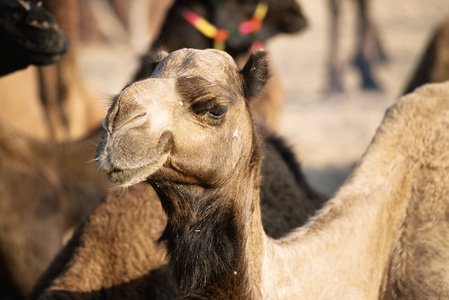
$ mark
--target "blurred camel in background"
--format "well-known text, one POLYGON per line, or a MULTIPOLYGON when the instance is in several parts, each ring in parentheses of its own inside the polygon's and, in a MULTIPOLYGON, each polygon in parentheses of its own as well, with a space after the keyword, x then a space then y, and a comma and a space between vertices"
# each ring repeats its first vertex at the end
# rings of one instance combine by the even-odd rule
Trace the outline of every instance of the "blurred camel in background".
POLYGON ((77 0, 60 1, 56 0, 47 0, 43 5, 57 20, 61 29, 66 33, 70 41, 70 51, 56 64, 44 67, 29 67, 25 69, 0 78, 0 89, 2 93, 2 109, 0 113, 0 117, 22 133, 37 139, 63 141, 81 138, 91 131, 100 124, 105 112, 100 101, 94 97, 84 81, 80 72, 77 54, 79 43, 78 32, 79 20, 77 12, 77 0))
MULTIPOLYGON (((96 143, 102 131, 98 131, 86 139, 72 143, 62 143, 42 142, 24 135, 8 122, 0 118, 0 214, 0 299, 21 299, 29 292, 34 283, 62 246, 65 234, 76 225, 85 213, 91 209, 96 202, 106 196, 106 182, 103 176, 97 172, 92 160, 96 143)), ((42 7, 31 2, 20 1, 0 1, 0 32, 2 39, 2 55, 1 74, 6 75, 25 68, 30 65, 44 65, 56 63, 68 49, 68 41, 66 35, 60 30, 54 16, 42 7)), ((31 99, 16 99, 26 105, 31 99)), ((27 89, 27 82, 23 82, 23 89, 27 89)), ((40 125, 29 123, 30 128, 40 125)))
MULTIPOLYGON (((387 62, 387 55, 382 44, 378 28, 373 16, 371 0, 354 0, 357 7, 356 18, 357 16, 356 24, 357 28, 356 37, 356 48, 352 63, 357 69, 361 78, 360 87, 366 90, 381 90, 381 87, 373 71, 373 67, 377 62, 387 62)), ((327 66, 327 85, 326 90, 331 93, 344 91, 343 75, 344 69, 340 56, 341 24, 341 13, 343 2, 342 0, 328 0, 330 16, 329 29, 329 50, 327 66)))
MULTIPOLYGON (((194 48, 198 49, 215 48, 228 52, 241 68, 245 63, 251 50, 263 47, 265 42, 276 35, 285 34, 293 34, 301 32, 307 27, 307 19, 298 1, 292 0, 277 0, 259 1, 255 0, 241 1, 230 0, 226 1, 220 1, 176 0, 170 8, 158 34, 150 45, 148 52, 152 49, 161 49, 172 51, 182 48, 194 48)), ((284 101, 284 94, 280 79, 273 69, 273 76, 264 92, 250 105, 258 123, 263 124, 272 130, 278 130, 281 112, 284 101)), ((143 63, 135 78, 144 76, 146 71, 143 63)))
POLYGON ((414 73, 406 87, 403 93, 405 94, 413 92, 418 87, 426 83, 435 82, 443 82, 449 80, 449 18, 448 18, 438 26, 433 33, 417 65, 414 73))

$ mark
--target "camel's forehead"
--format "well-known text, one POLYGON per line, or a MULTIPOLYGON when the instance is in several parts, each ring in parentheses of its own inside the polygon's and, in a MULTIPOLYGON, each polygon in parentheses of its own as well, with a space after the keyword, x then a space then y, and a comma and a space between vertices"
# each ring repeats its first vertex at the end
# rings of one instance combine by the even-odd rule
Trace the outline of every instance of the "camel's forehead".
POLYGON ((240 91, 239 82, 239 74, 238 69, 233 59, 226 52, 210 49, 206 50, 188 49, 181 49, 170 54, 159 63, 151 77, 141 81, 138 81, 124 88, 118 97, 121 106, 126 103, 136 105, 143 105, 154 99, 158 99, 158 102, 167 104, 169 102, 177 101, 181 98, 186 99, 194 94, 209 93, 229 93, 233 91, 240 91))
POLYGON ((154 72, 152 77, 158 77, 173 78, 185 76, 200 76, 216 82, 235 80, 235 78, 238 74, 238 69, 232 57, 226 53, 227 52, 211 49, 202 50, 194 49, 179 49, 181 50, 174 51, 158 64, 154 72))

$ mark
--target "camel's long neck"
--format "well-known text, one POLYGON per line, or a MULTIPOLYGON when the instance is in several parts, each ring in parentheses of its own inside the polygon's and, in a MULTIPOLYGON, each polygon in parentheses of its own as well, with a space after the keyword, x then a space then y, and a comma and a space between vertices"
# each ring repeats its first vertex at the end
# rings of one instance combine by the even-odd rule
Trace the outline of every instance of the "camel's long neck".
POLYGON ((271 299, 377 299, 384 288, 386 275, 388 271, 389 260, 399 238, 407 209, 407 200, 410 196, 411 175, 412 171, 401 155, 389 157, 381 151, 377 151, 377 157, 366 157, 353 176, 321 212, 304 227, 299 229, 285 238, 275 241, 269 239, 265 251, 266 260, 264 264, 262 285, 264 298, 271 299))
POLYGON ((238 176, 219 188, 204 188, 196 186, 170 185, 158 184, 154 186, 160 198, 168 217, 168 224, 161 238, 166 244, 171 264, 181 290, 182 296, 197 297, 205 297, 209 299, 251 299, 253 294, 253 287, 249 283, 251 275, 248 270, 251 263, 248 259, 247 250, 248 243, 252 243, 252 237, 260 236, 254 240, 260 240, 263 233, 260 215, 258 192, 259 178, 258 170, 253 170, 250 174, 238 176), (257 230, 251 227, 257 225, 257 230))

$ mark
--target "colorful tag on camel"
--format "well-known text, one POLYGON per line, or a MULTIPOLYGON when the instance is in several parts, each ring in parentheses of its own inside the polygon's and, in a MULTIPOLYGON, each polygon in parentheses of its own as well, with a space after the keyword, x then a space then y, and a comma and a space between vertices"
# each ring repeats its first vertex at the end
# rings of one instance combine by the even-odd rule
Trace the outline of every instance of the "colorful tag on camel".
MULTIPOLYGON (((220 50, 225 50, 225 45, 230 36, 230 30, 235 37, 235 33, 239 33, 242 35, 252 34, 258 37, 257 33, 261 30, 263 20, 265 17, 268 10, 268 5, 266 2, 262 2, 257 5, 254 13, 250 20, 240 23, 238 28, 229 30, 225 29, 220 29, 215 26, 199 15, 187 9, 180 9, 179 12, 187 22, 188 22, 204 35, 214 41, 214 48, 220 50)), ((257 39, 254 39, 250 49, 250 51, 262 47, 262 42, 257 39)))

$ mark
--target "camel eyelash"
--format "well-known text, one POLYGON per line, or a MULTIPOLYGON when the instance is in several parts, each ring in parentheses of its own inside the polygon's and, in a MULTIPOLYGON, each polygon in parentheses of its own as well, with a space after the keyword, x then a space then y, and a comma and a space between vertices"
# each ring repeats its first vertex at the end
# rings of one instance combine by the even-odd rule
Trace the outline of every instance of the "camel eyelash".
POLYGON ((224 105, 222 104, 214 98, 210 98, 208 99, 200 100, 196 100, 191 103, 190 108, 192 112, 198 115, 202 115, 208 112, 213 108, 218 106, 223 107, 224 105))

